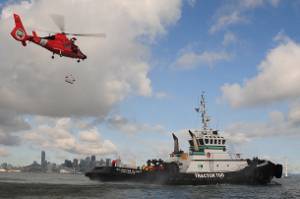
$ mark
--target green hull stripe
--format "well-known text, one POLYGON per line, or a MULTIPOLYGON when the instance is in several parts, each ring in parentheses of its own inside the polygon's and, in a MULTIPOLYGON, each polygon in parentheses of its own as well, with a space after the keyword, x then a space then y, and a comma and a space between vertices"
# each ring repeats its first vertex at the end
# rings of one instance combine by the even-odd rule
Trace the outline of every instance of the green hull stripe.
POLYGON ((217 149, 222 150, 226 147, 222 146, 201 146, 198 148, 203 149, 217 149))

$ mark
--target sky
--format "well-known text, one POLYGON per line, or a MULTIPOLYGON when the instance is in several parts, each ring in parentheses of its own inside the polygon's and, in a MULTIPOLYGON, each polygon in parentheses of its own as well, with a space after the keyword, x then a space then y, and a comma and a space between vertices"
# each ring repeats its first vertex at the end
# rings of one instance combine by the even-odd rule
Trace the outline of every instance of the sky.
MULTIPOLYGON (((288 162, 291 172, 300 172, 299 146, 300 130, 300 29, 298 24, 300 20, 300 1, 268 0, 166 0, 162 1, 156 0, 101 1, 95 0, 59 0, 5 1, 1 0, 0 5, 0 131, 0 162, 8 162, 17 165, 25 165, 40 159, 40 151, 45 150, 48 161, 60 163, 65 159, 82 158, 96 153, 97 158, 110 157, 114 158, 119 156, 127 162, 143 162, 150 158, 166 158, 172 150, 172 132, 178 135, 181 148, 187 150, 188 129, 201 128, 200 117, 193 109, 198 106, 201 93, 205 92, 208 113, 211 118, 210 127, 220 130, 220 134, 227 138, 229 152, 240 153, 246 158, 258 156, 280 163, 288 162), (9 35, 14 26, 13 13, 19 13, 27 32, 42 29, 59 31, 49 16, 53 14, 65 15, 66 29, 71 32, 104 32, 107 38, 78 38, 77 43, 89 59, 79 63, 72 59, 56 57, 53 61, 50 52, 31 43, 24 47, 9 35), (65 74, 71 74, 77 79, 74 85, 64 83, 65 74)), ((41 37, 46 33, 36 31, 41 37)))

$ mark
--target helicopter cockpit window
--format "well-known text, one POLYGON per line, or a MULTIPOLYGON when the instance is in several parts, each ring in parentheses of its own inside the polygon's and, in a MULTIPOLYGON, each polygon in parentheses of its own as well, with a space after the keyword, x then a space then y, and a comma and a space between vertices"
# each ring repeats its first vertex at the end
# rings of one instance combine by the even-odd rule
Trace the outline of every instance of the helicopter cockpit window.
POLYGON ((43 37, 43 39, 51 40, 55 40, 55 36, 54 35, 50 35, 52 36, 43 37))

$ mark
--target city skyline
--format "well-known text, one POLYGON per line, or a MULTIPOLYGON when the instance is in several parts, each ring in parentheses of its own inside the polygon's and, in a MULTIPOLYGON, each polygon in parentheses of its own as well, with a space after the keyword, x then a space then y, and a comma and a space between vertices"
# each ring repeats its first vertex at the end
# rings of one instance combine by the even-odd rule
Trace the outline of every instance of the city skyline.
MULTIPOLYGON (((142 164, 149 158, 166 158, 172 150, 172 132, 179 136, 179 146, 186 152, 188 129, 201 128, 200 117, 194 109, 198 106, 201 93, 205 91, 208 115, 212 118, 209 126, 220 130, 220 134, 228 139, 229 148, 233 153, 238 152, 245 158, 260 157, 283 163, 287 158, 291 172, 300 173, 300 160, 297 152, 300 148, 298 143, 300 126, 300 94, 299 90, 300 72, 299 64, 300 46, 299 41, 300 29, 298 25, 300 5, 299 1, 266 0, 240 0, 210 1, 184 0, 122 1, 92 2, 62 0, 58 1, 10 1, 0 0, 0 39, 1 43, 0 48, 0 154, 1 162, 7 162, 16 165, 27 165, 40 158, 36 151, 47 151, 47 156, 54 162, 61 162, 69 157, 83 158, 87 156, 106 157, 113 159, 120 157, 129 163, 135 161, 142 164), (51 53, 45 50, 30 44, 24 48, 10 37, 10 32, 14 26, 13 13, 19 13, 28 32, 37 29, 46 29, 58 31, 50 17, 52 13, 65 15, 67 31, 103 32, 108 36, 104 39, 80 38, 76 42, 87 55, 88 59, 80 63, 68 58, 51 59, 51 53), (70 73, 77 79, 73 85, 65 84, 64 77, 70 73)), ((40 36, 45 34, 37 31, 40 36)))
MULTIPOLYGON (((92 169, 96 166, 102 166, 106 165, 107 166, 111 164, 111 159, 109 158, 104 158, 106 159, 101 158, 97 160, 95 155, 88 156, 84 158, 80 159, 74 158, 69 159, 65 159, 62 163, 52 162, 51 160, 47 160, 46 157, 46 152, 42 150, 40 154, 41 154, 40 159, 40 165, 37 160, 34 160, 31 164, 25 165, 14 165, 10 163, 6 162, 0 162, 0 173, 7 173, 5 172, 12 173, 26 172, 37 173, 50 173, 73 174, 81 174, 91 170, 92 169)), ((121 160, 119 160, 119 163, 121 163, 121 160)), ((131 166, 135 166, 133 165, 128 165, 131 166)))

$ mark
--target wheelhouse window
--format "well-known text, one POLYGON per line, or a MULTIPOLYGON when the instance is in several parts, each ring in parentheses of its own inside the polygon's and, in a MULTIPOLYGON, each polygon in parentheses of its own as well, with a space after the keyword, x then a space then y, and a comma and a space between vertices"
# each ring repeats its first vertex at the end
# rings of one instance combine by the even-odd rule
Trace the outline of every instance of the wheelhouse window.
POLYGON ((206 137, 205 142, 206 145, 207 143, 208 145, 209 141, 206 137))
POLYGON ((198 142, 199 140, 200 145, 204 145, 203 139, 199 139, 198 142))

